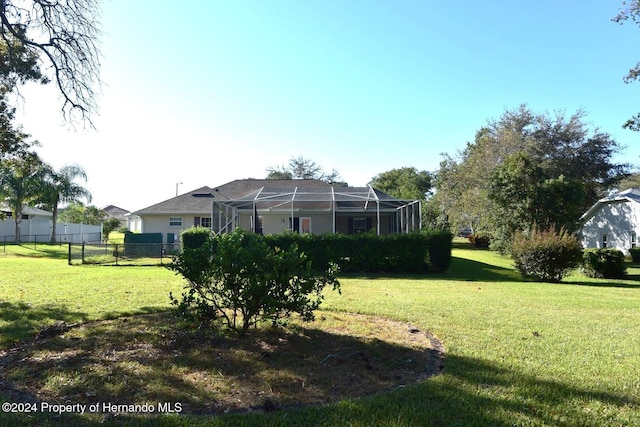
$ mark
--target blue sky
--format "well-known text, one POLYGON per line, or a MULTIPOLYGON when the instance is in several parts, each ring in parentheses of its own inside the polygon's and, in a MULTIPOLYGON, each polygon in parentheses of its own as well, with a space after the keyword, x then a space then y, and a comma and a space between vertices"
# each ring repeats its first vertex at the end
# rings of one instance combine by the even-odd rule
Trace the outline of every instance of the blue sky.
POLYGON ((63 123, 55 87, 25 87, 18 120, 40 145, 39 154, 56 168, 76 162, 90 175, 86 187, 94 194, 93 204, 100 207, 112 204, 133 211, 175 196, 177 182, 181 193, 206 185, 215 186, 240 178, 263 178, 267 167, 285 164, 293 155, 311 159, 328 171, 336 169, 351 186, 365 185, 375 174, 406 166, 436 172, 443 153, 454 154, 474 138, 475 133, 484 123, 525 102, 535 112, 565 111, 568 115, 582 107, 588 114, 586 120, 627 147, 616 160, 640 165, 640 134, 620 128, 626 119, 640 111, 640 84, 623 84, 624 73, 640 60, 640 30, 631 23, 621 26, 611 21, 622 5, 619 0, 556 1, 387 0, 223 1, 110 0, 102 4, 102 85, 95 130, 73 129, 63 123))

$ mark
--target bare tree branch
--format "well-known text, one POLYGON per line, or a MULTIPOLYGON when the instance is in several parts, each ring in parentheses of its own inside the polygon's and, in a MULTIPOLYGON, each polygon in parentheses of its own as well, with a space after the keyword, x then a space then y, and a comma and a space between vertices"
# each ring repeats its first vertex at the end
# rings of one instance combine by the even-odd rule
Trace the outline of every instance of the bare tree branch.
POLYGON ((97 111, 95 99, 96 89, 100 84, 99 72, 101 55, 98 42, 101 32, 98 26, 99 8, 99 0, 0 0, 0 28, 3 38, 12 37, 19 40, 28 48, 39 54, 41 60, 51 70, 52 78, 61 94, 63 102, 61 109, 64 119, 73 122, 79 118, 84 123, 94 127, 91 118, 97 111))

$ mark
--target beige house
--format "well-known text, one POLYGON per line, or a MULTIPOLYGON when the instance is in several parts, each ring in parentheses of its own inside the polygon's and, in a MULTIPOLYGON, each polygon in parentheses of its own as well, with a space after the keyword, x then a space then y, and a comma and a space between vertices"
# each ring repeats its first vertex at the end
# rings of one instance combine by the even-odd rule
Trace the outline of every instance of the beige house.
POLYGON ((349 234, 372 231, 381 234, 401 233, 421 229, 420 201, 396 199, 371 187, 339 187, 317 180, 285 180, 246 179, 233 181, 217 187, 203 187, 143 209, 133 212, 129 216, 129 227, 131 231, 146 233, 162 233, 164 243, 176 242, 181 232, 193 226, 207 227, 218 233, 230 232, 237 227, 265 234, 277 234, 287 231, 318 234, 331 232, 349 234))

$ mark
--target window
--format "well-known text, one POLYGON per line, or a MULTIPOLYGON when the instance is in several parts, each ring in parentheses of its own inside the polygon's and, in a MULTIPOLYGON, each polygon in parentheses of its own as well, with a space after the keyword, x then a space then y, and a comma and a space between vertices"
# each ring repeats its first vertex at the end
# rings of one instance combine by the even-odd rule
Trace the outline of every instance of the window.
POLYGON ((353 233, 363 233, 367 231, 367 219, 365 218, 354 218, 353 221, 353 233))
POLYGON ((604 233, 602 235, 602 248, 607 248, 607 235, 608 234, 604 233))
POLYGON ((211 218, 207 217, 204 217, 200 218, 200 226, 203 227, 207 228, 211 228, 211 218))
POLYGON ((300 219, 300 232, 303 233, 311 233, 311 218, 307 217, 303 217, 301 218, 300 219))
POLYGON ((180 217, 170 217, 169 220, 169 226, 173 227, 175 226, 179 227, 182 226, 182 218, 180 217))
POLYGON ((634 248, 636 247, 637 243, 637 235, 635 231, 632 231, 631 236, 631 247, 634 248))

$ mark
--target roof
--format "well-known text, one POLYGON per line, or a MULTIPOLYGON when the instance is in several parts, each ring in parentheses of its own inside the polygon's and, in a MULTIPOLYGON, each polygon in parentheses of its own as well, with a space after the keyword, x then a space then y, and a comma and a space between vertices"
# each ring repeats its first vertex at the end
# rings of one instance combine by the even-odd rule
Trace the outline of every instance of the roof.
MULTIPOLYGON (((42 209, 25 206, 22 212, 23 215, 38 216, 52 217, 54 215, 50 212, 42 209)), ((0 211, 7 213, 11 213, 12 209, 5 204, 0 204, 0 211)))
POLYGON ((199 214, 203 215, 211 213, 212 200, 221 201, 235 200, 242 198, 249 194, 258 190, 266 185, 277 188, 290 187, 293 185, 303 188, 322 188, 331 189, 332 185, 320 180, 282 180, 260 179, 245 179, 241 180, 235 180, 216 187, 211 187, 205 186, 131 213, 134 215, 151 215, 176 214, 199 214))
POLYGON ((581 222, 585 222, 593 216, 598 211, 601 206, 605 204, 630 202, 631 203, 640 203, 640 188, 631 188, 621 192, 605 197, 599 200, 586 212, 582 216, 579 221, 581 222))
POLYGON ((371 187, 338 187, 319 180, 290 180, 247 179, 233 181, 214 188, 205 186, 132 213, 134 215, 150 215, 185 214, 203 215, 210 214, 213 202, 219 202, 224 205, 239 209, 282 210, 290 211, 293 207, 317 211, 331 210, 334 203, 337 209, 359 211, 379 208, 396 209, 414 201, 399 200, 371 187))

